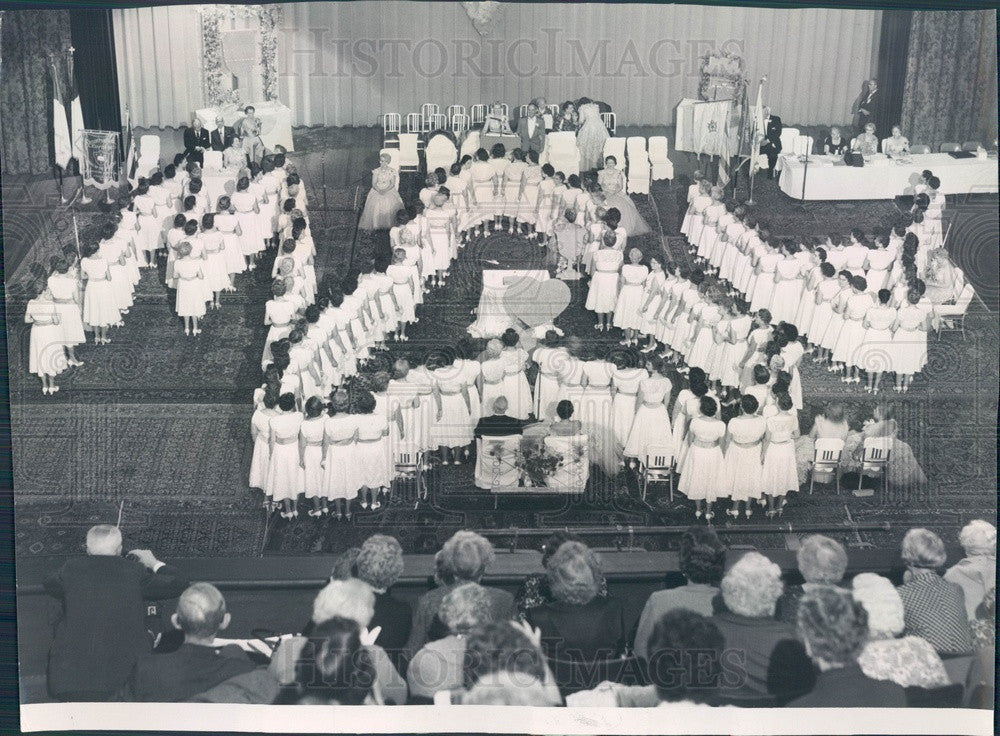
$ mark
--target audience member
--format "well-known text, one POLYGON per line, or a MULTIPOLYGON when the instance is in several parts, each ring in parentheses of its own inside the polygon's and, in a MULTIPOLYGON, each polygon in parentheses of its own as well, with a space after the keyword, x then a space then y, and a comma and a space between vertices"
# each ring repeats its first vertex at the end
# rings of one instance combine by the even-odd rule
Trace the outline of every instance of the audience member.
POLYGON ((943 542, 937 535, 927 529, 917 528, 907 532, 902 543, 902 558, 907 567, 903 584, 899 589, 904 608, 905 633, 925 638, 940 655, 970 654, 973 649, 963 590, 960 586, 944 579, 936 572, 946 563, 946 554, 943 542))
MULTIPOLYGON (((549 586, 547 573, 531 573, 525 578, 515 597, 518 613, 522 620, 526 620, 526 612, 530 609, 552 602, 553 596, 549 586)), ((541 565, 546 571, 552 557, 561 545, 567 541, 582 541, 577 535, 561 530, 556 532, 543 543, 541 565)), ((606 579, 602 576, 598 595, 604 597, 608 596, 606 579)))
POLYGON ((778 619, 794 625, 797 620, 798 603, 804 593, 818 586, 839 586, 847 569, 848 560, 846 552, 841 544, 828 537, 816 534, 803 538, 796 555, 798 568, 805 581, 803 585, 787 586, 778 601, 776 615, 778 619))
POLYGON ((966 610, 970 621, 976 619, 976 610, 988 591, 996 585, 996 548, 997 544, 996 529, 992 524, 982 520, 973 520, 962 529, 958 539, 967 556, 947 570, 944 579, 960 586, 964 592, 966 610))
POLYGON ((701 704, 716 705, 720 702, 720 694, 725 685, 725 654, 727 643, 721 631, 711 619, 701 614, 682 608, 676 608, 662 615, 655 624, 648 643, 650 677, 658 695, 660 706, 701 704))
MULTIPOLYGON (((432 629, 441 602, 453 587, 469 582, 479 582, 494 559, 494 551, 488 540, 473 532, 464 530, 455 533, 444 545, 435 561, 439 566, 439 575, 448 582, 420 597, 414 610, 413 623, 406 648, 409 653, 417 652, 432 636, 432 629)), ((489 597, 492 620, 506 620, 514 617, 515 609, 513 595, 497 588, 483 587, 489 597)), ((444 635, 446 631, 439 627, 433 633, 444 635)))
POLYGON ((480 677, 473 687, 461 696, 461 705, 477 705, 541 707, 554 705, 544 684, 534 677, 521 673, 515 673, 505 670, 500 670, 480 677))
POLYGON ((798 629, 807 650, 818 670, 815 684, 810 692, 791 701, 789 707, 906 707, 906 700, 903 688, 893 682, 874 680, 865 675, 857 661, 865 646, 868 636, 868 618, 864 607, 845 591, 827 586, 807 591, 800 602, 798 612, 798 629))
POLYGON ((523 427, 523 421, 507 415, 508 407, 507 397, 499 396, 493 402, 492 406, 493 414, 480 418, 474 430, 475 437, 480 438, 484 436, 506 436, 520 434, 523 427))
POLYGON ((535 632, 525 625, 508 621, 499 621, 486 624, 470 631, 466 641, 463 675, 464 687, 470 691, 485 678, 500 672, 507 672, 517 676, 511 684, 517 688, 522 687, 518 682, 523 675, 530 678, 526 684, 530 692, 536 682, 542 685, 546 705, 561 705, 561 697, 553 676, 547 665, 535 632))
POLYGON ((718 587, 723 575, 725 562, 725 548, 712 527, 694 526, 685 531, 680 541, 679 558, 679 569, 687 580, 685 586, 654 592, 647 601, 638 622, 635 638, 634 653, 642 659, 648 660, 648 639, 654 627, 664 614, 674 609, 686 609, 705 616, 711 616, 713 612, 712 601, 719 592, 718 587))
POLYGON ((187 585, 178 572, 155 558, 150 550, 133 550, 127 559, 122 557, 122 535, 117 526, 97 525, 88 530, 86 542, 87 556, 71 558, 45 581, 45 590, 62 601, 62 613, 56 625, 48 660, 48 689, 54 699, 66 701, 106 701, 120 691, 138 660, 151 652, 152 640, 146 629, 144 600, 162 600, 177 597, 187 585))
POLYGON ((549 561, 547 568, 547 578, 554 601, 528 610, 526 616, 529 623, 540 630, 543 648, 549 658, 576 661, 595 661, 619 656, 625 651, 625 630, 623 607, 616 598, 598 596, 603 577, 596 556, 585 544, 569 540, 560 546, 549 561))
POLYGON ((780 704, 809 690, 813 677, 812 668, 793 627, 774 618, 776 604, 783 591, 780 567, 759 553, 747 552, 723 577, 720 588, 726 609, 711 618, 725 637, 727 652, 732 652, 732 666, 740 669, 737 687, 726 687, 723 695, 734 702, 751 701, 763 704, 769 696, 780 704))
POLYGON ((196 583, 186 589, 179 598, 176 612, 171 617, 172 624, 184 634, 184 642, 176 651, 149 656, 138 662, 126 688, 129 699, 147 702, 177 702, 186 700, 215 686, 228 679, 255 669, 255 665, 239 647, 232 645, 217 647, 214 643, 217 634, 228 627, 231 618, 222 595, 212 584, 196 583))
POLYGON ((903 687, 937 688, 949 684, 948 674, 940 657, 926 640, 916 636, 900 637, 904 629, 903 604, 898 592, 888 579, 873 573, 861 573, 852 579, 853 598, 864 607, 868 618, 868 641, 857 661, 866 676, 876 680, 889 680, 903 687))
POLYGON ((357 577, 372 587, 374 594, 374 613, 369 626, 381 629, 374 643, 384 648, 397 668, 402 668, 402 653, 409 636, 412 624, 412 612, 410 604, 392 596, 391 589, 403 571, 404 565, 402 547, 396 539, 386 535, 377 534, 370 537, 363 543, 356 560, 357 577))

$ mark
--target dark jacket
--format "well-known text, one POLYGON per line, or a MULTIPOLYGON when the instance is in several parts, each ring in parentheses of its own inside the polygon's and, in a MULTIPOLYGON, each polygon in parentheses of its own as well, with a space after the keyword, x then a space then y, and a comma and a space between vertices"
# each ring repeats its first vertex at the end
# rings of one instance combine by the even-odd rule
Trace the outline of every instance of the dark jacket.
POLYGON ((375 643, 385 649, 390 658, 397 667, 403 659, 402 655, 412 627, 412 610, 410 604, 393 597, 389 591, 383 593, 375 593, 374 615, 368 628, 382 627, 375 643))
POLYGON ((214 647, 185 643, 176 651, 166 654, 154 654, 139 660, 126 688, 126 698, 142 702, 181 702, 200 694, 231 678, 254 670, 255 666, 243 651, 236 646, 214 647))
MULTIPOLYGON (((414 609, 412 626, 406 648, 409 657, 421 649, 426 643, 434 638, 429 636, 436 620, 443 629, 443 626, 437 616, 442 600, 451 590, 467 581, 458 581, 453 584, 432 589, 419 598, 414 609)), ((503 621, 515 619, 516 609, 513 595, 504 590, 483 585, 485 590, 490 599, 490 608, 493 621, 503 621)))
POLYGON ((212 148, 208 129, 202 128, 196 131, 193 127, 189 127, 184 130, 183 137, 185 152, 189 153, 195 150, 196 146, 206 149, 212 148))
POLYGON ((532 625, 541 631, 543 649, 549 658, 576 661, 595 661, 613 658, 623 654, 625 647, 626 633, 622 604, 616 598, 599 596, 582 606, 555 601, 527 610, 526 617, 532 625))
POLYGON ((151 651, 151 642, 146 630, 144 601, 176 598, 188 585, 175 569, 165 565, 154 574, 136 561, 116 556, 85 556, 71 559, 45 581, 45 590, 62 601, 63 611, 57 623, 48 659, 48 683, 50 695, 61 700, 105 700, 119 692, 138 660, 151 651))
MULTIPOLYGON (((780 117, 772 115, 767 122, 766 126, 765 135, 766 142, 771 143, 770 150, 776 153, 780 153, 782 149, 781 138, 780 138, 783 127, 780 117)), ((762 146, 765 144, 762 141, 762 146)))
POLYGON ((873 680, 865 675, 856 663, 846 667, 828 671, 818 674, 814 687, 811 692, 790 702, 787 706, 804 708, 825 707, 854 707, 903 708, 907 706, 905 690, 894 682, 873 680))
POLYGON ((225 126, 221 131, 218 129, 211 131, 210 135, 211 147, 212 151, 223 151, 231 146, 235 138, 235 132, 233 127, 229 126, 225 126))
POLYGON ((481 418, 477 424, 474 431, 475 437, 479 438, 484 435, 491 436, 506 436, 520 434, 523 428, 523 423, 516 418, 505 415, 492 415, 481 418))

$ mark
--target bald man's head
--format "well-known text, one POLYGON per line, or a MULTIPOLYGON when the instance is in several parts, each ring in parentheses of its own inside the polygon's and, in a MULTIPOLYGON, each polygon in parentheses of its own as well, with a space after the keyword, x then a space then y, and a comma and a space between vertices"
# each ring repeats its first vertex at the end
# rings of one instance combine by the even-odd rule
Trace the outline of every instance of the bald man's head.
POLYGON ((177 611, 172 618, 174 626, 184 632, 187 639, 212 640, 220 630, 227 628, 230 619, 223 596, 215 586, 207 583, 195 583, 188 587, 181 595, 178 601, 177 611))
POLYGON ((509 406, 507 398, 503 396, 498 396, 493 403, 493 410, 494 414, 501 415, 506 414, 509 406))
POLYGON ((123 541, 121 533, 118 527, 105 524, 93 526, 88 531, 86 541, 86 550, 89 555, 110 556, 117 556, 121 554, 123 541))

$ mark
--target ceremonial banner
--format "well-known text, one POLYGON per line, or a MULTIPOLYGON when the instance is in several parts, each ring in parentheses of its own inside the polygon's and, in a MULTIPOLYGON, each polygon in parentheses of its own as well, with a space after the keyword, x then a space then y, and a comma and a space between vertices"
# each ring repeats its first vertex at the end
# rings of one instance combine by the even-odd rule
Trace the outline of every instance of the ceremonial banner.
POLYGON ((73 148, 64 104, 63 104, 61 88, 57 69, 54 63, 52 69, 53 91, 53 117, 54 151, 55 164, 64 170, 73 156, 73 148))
POLYGON ((715 102, 701 102, 691 99, 685 99, 678 105, 676 119, 675 150, 687 151, 714 156, 729 157, 736 154, 738 149, 739 119, 730 100, 715 102))

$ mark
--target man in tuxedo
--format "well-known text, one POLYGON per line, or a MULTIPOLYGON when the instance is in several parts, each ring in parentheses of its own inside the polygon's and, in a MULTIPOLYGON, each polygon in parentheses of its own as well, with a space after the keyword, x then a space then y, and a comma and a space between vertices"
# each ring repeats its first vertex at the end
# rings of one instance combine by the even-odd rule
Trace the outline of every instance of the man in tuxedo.
POLYGON ((778 156, 782 150, 781 138, 782 124, 780 117, 771 115, 769 108, 764 107, 764 122, 765 126, 764 135, 760 148, 760 153, 766 155, 768 163, 768 178, 773 180, 774 174, 774 170, 778 156))
POLYGON ((541 155, 545 144, 545 120, 539 113, 538 108, 535 103, 528 103, 526 111, 526 115, 519 120, 517 130, 521 143, 520 148, 526 152, 533 150, 541 155))
POLYGON ((212 584, 197 582, 186 589, 179 598, 176 612, 171 619, 173 626, 183 632, 184 640, 178 649, 170 653, 154 654, 138 661, 124 692, 130 699, 142 702, 180 702, 199 694, 231 678, 255 670, 255 665, 240 648, 234 645, 216 647, 212 644, 218 633, 228 627, 230 619, 223 596, 212 584))
POLYGON ((122 536, 117 526, 99 525, 88 530, 86 544, 87 556, 71 558, 45 581, 45 590, 62 601, 63 611, 57 625, 48 658, 48 685, 50 696, 65 701, 106 701, 120 691, 137 661, 151 652, 152 644, 145 625, 146 608, 144 601, 166 600, 178 596, 187 584, 176 570, 157 560, 149 550, 132 550, 129 559, 122 557, 122 536))
POLYGON ((186 157, 190 161, 195 161, 201 165, 204 160, 203 153, 211 147, 209 132, 205 130, 200 119, 196 117, 188 128, 184 132, 183 137, 186 157))
POLYGON ((210 132, 211 150, 220 152, 229 148, 232 144, 235 138, 235 131, 233 127, 225 125, 224 119, 219 115, 215 121, 216 129, 210 132))
POLYGON ((858 134, 865 132, 865 126, 870 122, 875 122, 879 112, 879 107, 881 104, 881 92, 879 91, 876 79, 870 79, 867 85, 867 92, 863 93, 859 100, 856 112, 855 126, 858 134))
POLYGON ((475 428, 474 433, 477 438, 484 436, 507 436, 521 434, 523 427, 522 421, 507 415, 508 401, 506 397, 500 396, 493 401, 493 415, 481 418, 475 428))

